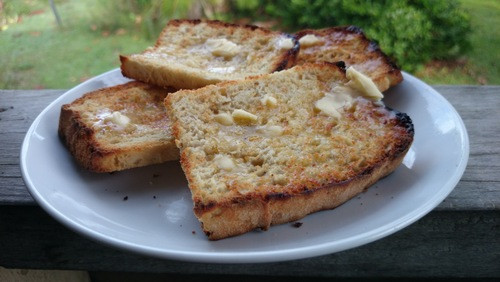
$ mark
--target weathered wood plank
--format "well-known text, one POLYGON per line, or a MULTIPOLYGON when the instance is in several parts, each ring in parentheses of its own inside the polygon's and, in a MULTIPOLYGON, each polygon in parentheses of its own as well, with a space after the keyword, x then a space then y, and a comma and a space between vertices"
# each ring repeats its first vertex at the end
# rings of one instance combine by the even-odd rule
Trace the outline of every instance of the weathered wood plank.
POLYGON ((444 202, 437 207, 438 211, 458 208, 475 210, 486 209, 500 210, 500 109, 500 86, 434 86, 455 108, 462 118, 467 129, 470 142, 470 153, 468 165, 460 182, 444 202))
POLYGON ((19 157, 22 142, 28 129, 34 120, 42 110, 66 90, 0 90, 0 185, 0 205, 36 205, 28 191, 21 177, 21 173, 19 167, 19 157))
POLYGON ((500 277, 500 267, 498 260, 500 253, 500 213, 496 211, 463 212, 449 211, 433 212, 414 224, 388 237, 364 246, 338 253, 314 258, 277 263, 261 264, 225 265, 194 263, 157 259, 118 250, 96 243, 76 234, 60 225, 38 207, 5 207, 0 207, 0 251, 0 265, 6 267, 52 269, 71 269, 97 271, 116 271, 206 275, 207 274, 283 276, 310 277, 484 277, 500 277))

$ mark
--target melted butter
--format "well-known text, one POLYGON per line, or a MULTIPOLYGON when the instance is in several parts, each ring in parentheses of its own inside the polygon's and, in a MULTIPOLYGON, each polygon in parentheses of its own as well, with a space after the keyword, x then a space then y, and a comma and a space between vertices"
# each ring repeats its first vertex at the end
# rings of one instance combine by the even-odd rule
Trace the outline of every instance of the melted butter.
POLYGON ((281 126, 277 125, 269 125, 265 126, 260 126, 255 129, 255 132, 267 137, 277 137, 282 135, 284 130, 281 126))
POLYGON ((113 123, 122 127, 126 127, 130 122, 130 118, 117 111, 114 112, 105 118, 105 121, 108 121, 113 123))
POLYGON ((278 42, 278 49, 292 49, 294 47, 294 43, 292 39, 290 38, 281 38, 278 42))
POLYGON ((222 113, 215 115, 214 119, 219 123, 223 125, 229 126, 234 124, 233 118, 230 114, 226 113, 222 113))
POLYGON ((353 67, 349 67, 346 72, 346 77, 351 80, 344 86, 334 86, 331 91, 327 93, 321 99, 316 101, 314 105, 315 109, 325 114, 334 118, 340 118, 344 107, 352 105, 353 101, 359 97, 362 97, 381 104, 381 99, 383 98, 383 94, 378 89, 371 79, 363 74, 357 71, 353 67))
POLYGON ((336 118, 340 118, 342 109, 344 106, 351 105, 357 95, 353 92, 351 88, 347 87, 339 86, 335 86, 331 92, 326 93, 324 97, 319 100, 315 102, 314 107, 318 110, 329 116, 336 118))
POLYGON ((232 117, 235 123, 241 125, 249 125, 253 124, 257 122, 258 118, 257 116, 244 110, 240 109, 237 109, 232 112, 232 117))
POLYGON ((346 71, 346 75, 348 79, 350 79, 349 85, 358 90, 363 94, 363 96, 373 101, 380 101, 383 97, 383 95, 373 81, 368 77, 362 73, 356 70, 351 66, 346 71))
POLYGON ((208 67, 207 70, 211 72, 223 74, 232 73, 235 71, 235 67, 234 66, 230 66, 228 67, 208 67))
POLYGON ((167 63, 173 66, 179 66, 191 68, 199 70, 201 67, 210 76, 217 77, 220 75, 225 75, 229 78, 238 77, 238 67, 244 64, 249 54, 244 45, 238 45, 226 39, 209 39, 203 42, 197 42, 196 44, 182 47, 171 45, 167 45, 149 48, 144 53, 131 55, 150 61, 153 64, 167 63))
POLYGON ((262 105, 272 108, 276 107, 277 105, 277 99, 272 96, 268 95, 266 95, 260 100, 262 105))
POLYGON ((96 115, 96 120, 93 125, 95 126, 93 127, 99 128, 104 126, 105 120, 107 117, 111 115, 111 113, 110 109, 106 108, 104 109, 103 109, 99 112, 96 115))
POLYGON ((241 47, 238 45, 224 38, 220 39, 208 39, 205 44, 210 51, 214 56, 218 56, 223 57, 227 59, 229 59, 235 56, 241 51, 241 47))
POLYGON ((223 155, 216 155, 214 159, 219 169, 227 171, 231 171, 236 168, 234 161, 230 157, 223 155))
POLYGON ((96 115, 97 119, 94 123, 94 127, 101 128, 106 127, 110 127, 116 130, 123 130, 127 128, 131 129, 131 128, 135 127, 131 123, 131 119, 127 116, 118 111, 111 112, 109 109, 105 109, 97 114, 96 115))
POLYGON ((307 47, 320 44, 322 41, 321 39, 313 34, 307 34, 299 39, 299 43, 301 47, 307 47))

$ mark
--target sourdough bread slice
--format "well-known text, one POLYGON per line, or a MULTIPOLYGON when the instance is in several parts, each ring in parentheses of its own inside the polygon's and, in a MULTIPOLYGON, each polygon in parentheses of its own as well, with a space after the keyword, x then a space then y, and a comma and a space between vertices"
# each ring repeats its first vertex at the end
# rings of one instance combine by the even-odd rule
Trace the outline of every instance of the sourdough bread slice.
POLYGON ((297 60, 297 64, 302 64, 308 62, 319 62, 324 61, 331 62, 344 61, 347 66, 352 66, 372 79, 378 87, 380 91, 384 91, 401 82, 403 79, 400 69, 382 52, 376 43, 368 39, 360 28, 353 26, 335 27, 317 30, 308 29, 297 32, 296 35, 299 40, 300 46, 300 51, 297 60))
POLYGON ((154 47, 150 47, 141 53, 128 56, 120 56, 122 74, 128 77, 159 86, 170 86, 180 89, 193 89, 223 81, 242 79, 248 76, 274 72, 290 67, 294 64, 299 47, 296 39, 290 35, 284 33, 271 31, 266 29, 248 25, 239 25, 207 20, 172 20, 166 26, 160 35, 154 47))
POLYGON ((178 152, 171 134, 171 122, 166 113, 163 103, 164 99, 171 90, 159 88, 139 82, 130 82, 120 85, 102 89, 88 93, 71 103, 62 106, 58 132, 60 137, 78 162, 83 168, 96 172, 111 172, 179 159, 178 152))
POLYGON ((173 123, 173 133, 181 154, 181 165, 186 175, 194 204, 194 211, 209 239, 215 240, 244 233, 256 228, 266 229, 271 225, 297 220, 313 212, 334 208, 360 193, 382 177, 393 171, 401 162, 413 140, 413 126, 408 115, 387 109, 380 100, 381 94, 373 84, 376 94, 360 83, 359 74, 353 69, 348 69, 347 74, 340 64, 321 63, 300 65, 280 72, 248 78, 244 80, 225 82, 194 90, 184 90, 169 95, 164 102, 173 123))

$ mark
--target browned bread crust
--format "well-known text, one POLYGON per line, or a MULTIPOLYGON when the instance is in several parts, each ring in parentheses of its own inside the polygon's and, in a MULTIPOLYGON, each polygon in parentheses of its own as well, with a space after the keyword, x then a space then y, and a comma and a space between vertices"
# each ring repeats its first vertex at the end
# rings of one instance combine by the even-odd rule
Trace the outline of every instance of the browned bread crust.
POLYGON ((241 25, 226 23, 215 20, 181 20, 171 20, 162 31, 154 47, 148 48, 143 53, 126 56, 120 56, 122 75, 148 83, 165 87, 170 86, 180 89, 195 89, 207 85, 229 80, 242 79, 247 76, 273 72, 285 69, 294 65, 299 48, 297 40, 291 35, 251 25, 241 25), (239 50, 230 57, 225 58, 210 54, 206 41, 212 39, 226 39, 238 46, 239 50), (279 48, 278 40, 289 38, 293 44, 291 48, 279 48))
POLYGON ((307 35, 316 35, 322 42, 308 46, 301 44, 297 64, 302 64, 308 62, 316 62, 325 61, 329 62, 344 61, 347 66, 353 66, 359 71, 370 77, 378 87, 380 91, 384 91, 400 83, 403 79, 400 69, 396 65, 379 47, 375 42, 368 39, 360 28, 353 26, 342 26, 316 30, 308 29, 300 31, 295 34, 299 40, 307 35))
POLYGON ((166 96, 171 90, 154 87, 141 82, 131 82, 120 85, 102 89, 88 93, 71 103, 62 106, 59 123, 58 134, 76 160, 83 168, 96 172, 111 172, 178 159, 178 151, 174 144, 170 129, 171 123, 165 112, 163 101, 166 96), (118 125, 110 118, 115 111, 130 119, 130 123, 126 125, 118 125))
POLYGON ((410 118, 405 114, 388 109, 379 103, 360 98, 351 106, 346 106, 339 120, 316 112, 313 104, 335 85, 346 85, 348 81, 342 66, 324 63, 301 65, 282 72, 248 78, 242 81, 225 82, 195 90, 180 91, 168 96, 164 102, 173 121, 173 133, 181 153, 181 164, 188 180, 194 203, 194 211, 209 239, 216 240, 244 233, 257 228, 266 229, 273 225, 297 220, 313 212, 334 208, 360 193, 381 178, 392 172, 401 163, 413 140, 413 126, 410 118), (214 119, 215 114, 228 112, 236 108, 241 108, 259 117, 256 123, 241 129, 239 125, 220 125, 214 119), (268 123, 283 128, 282 135, 269 138, 257 132, 268 123), (270 108, 258 101, 270 94, 277 100, 277 104, 270 108), (231 169, 225 171, 226 164, 218 165, 216 161, 219 155, 228 156, 231 169))

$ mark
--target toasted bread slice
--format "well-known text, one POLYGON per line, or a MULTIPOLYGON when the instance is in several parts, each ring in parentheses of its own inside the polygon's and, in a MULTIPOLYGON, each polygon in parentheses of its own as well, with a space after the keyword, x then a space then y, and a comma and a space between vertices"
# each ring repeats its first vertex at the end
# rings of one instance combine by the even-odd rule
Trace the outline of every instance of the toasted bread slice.
POLYGON ((317 30, 303 30, 296 33, 300 43, 300 52, 297 60, 297 64, 302 64, 308 62, 317 62, 324 61, 331 62, 344 61, 347 66, 352 66, 372 79, 378 87, 380 91, 384 91, 401 82, 403 79, 400 69, 383 53, 375 42, 369 40, 364 34, 362 30, 354 26, 349 26, 345 27, 335 27, 317 30))
POLYGON ((154 47, 150 47, 141 53, 128 56, 120 56, 122 75, 138 80, 160 86, 170 86, 180 89, 193 89, 223 81, 242 79, 248 76, 274 72, 290 67, 294 64, 299 47, 296 39, 290 35, 261 28, 255 26, 230 24, 218 21, 200 20, 171 20, 160 35, 154 47))
POLYGON ((179 154, 171 134, 171 122, 166 113, 163 103, 164 99, 171 90, 154 87, 140 82, 131 82, 124 84, 87 93, 70 104, 62 105, 58 131, 59 135, 79 164, 86 169, 96 172, 111 172, 178 159, 179 154))
POLYGON ((241 234, 256 228, 266 229, 271 225, 297 220, 312 212, 334 208, 366 189, 379 179, 393 171, 400 163, 413 141, 413 124, 406 114, 393 111, 385 107, 378 96, 360 90, 352 71, 350 81, 340 64, 321 63, 300 65, 280 72, 248 78, 244 80, 219 83, 195 90, 183 90, 169 95, 164 102, 173 123, 173 133, 181 154, 181 165, 186 175, 194 204, 194 212, 202 224, 204 232, 213 240, 241 234))

